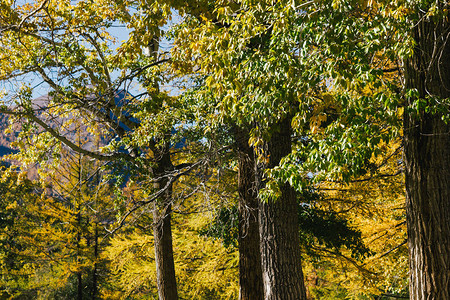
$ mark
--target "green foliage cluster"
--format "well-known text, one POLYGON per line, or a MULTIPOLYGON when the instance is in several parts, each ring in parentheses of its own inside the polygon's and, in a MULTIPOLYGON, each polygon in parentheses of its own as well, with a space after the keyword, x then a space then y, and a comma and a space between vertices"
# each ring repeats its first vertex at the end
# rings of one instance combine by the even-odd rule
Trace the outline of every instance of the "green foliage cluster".
MULTIPOLYGON (((317 253, 310 247, 315 244, 324 245, 328 248, 338 250, 344 247, 351 251, 352 257, 361 259, 370 254, 370 250, 365 246, 361 235, 361 231, 350 225, 349 220, 339 216, 336 212, 330 211, 325 211, 313 208, 309 203, 299 203, 298 207, 299 217, 299 232, 303 246, 309 256, 313 256, 317 253)), ((237 206, 221 207, 215 214, 213 221, 199 231, 200 235, 220 240, 226 248, 233 247, 237 249, 238 245, 238 228, 239 224, 238 219, 239 214, 237 206)), ((303 193, 302 197, 299 197, 299 201, 304 201, 306 194, 310 201, 320 196, 314 193, 303 193)))
POLYGON ((329 249, 339 249, 344 247, 351 251, 351 257, 362 259, 367 255, 371 254, 370 250, 365 246, 361 235, 361 231, 349 225, 349 220, 345 219, 334 212, 326 212, 311 208, 307 208, 300 206, 299 211, 299 223, 302 240, 305 244, 305 248, 308 254, 314 256, 314 253, 309 251, 311 244, 317 243, 320 245, 324 245, 329 249))
POLYGON ((238 230, 239 226, 238 215, 238 209, 236 205, 231 207, 223 207, 219 209, 214 218, 212 223, 209 224, 205 227, 199 230, 199 235, 209 237, 220 240, 226 248, 232 247, 237 248, 238 246, 238 230))

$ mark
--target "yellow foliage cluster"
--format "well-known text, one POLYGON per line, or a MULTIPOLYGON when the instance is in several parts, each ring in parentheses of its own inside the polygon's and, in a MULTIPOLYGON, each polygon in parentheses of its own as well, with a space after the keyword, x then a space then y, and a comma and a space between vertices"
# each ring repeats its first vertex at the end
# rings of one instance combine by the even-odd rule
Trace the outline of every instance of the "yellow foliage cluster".
MULTIPOLYGON (((236 249, 227 249, 218 241, 199 236, 199 230, 211 222, 211 214, 206 212, 210 209, 205 205, 206 201, 202 196, 188 198, 183 204, 183 210, 188 209, 194 212, 188 213, 182 211, 173 213, 172 225, 174 256, 179 296, 183 299, 238 299, 238 254, 236 249)), ((157 299, 157 289, 155 269, 155 259, 152 229, 143 230, 141 226, 128 229, 112 238, 110 244, 103 253, 104 258, 108 260, 111 267, 112 275, 109 280, 112 288, 101 291, 105 299, 125 299, 127 295, 133 294, 134 299, 147 299, 152 295, 157 299)))
POLYGON ((336 211, 350 221, 351 226, 360 230, 365 244, 372 253, 361 261, 351 258, 350 252, 346 250, 339 253, 318 245, 316 250, 321 257, 307 258, 305 269, 312 294, 319 299, 335 299, 345 297, 352 299, 359 299, 364 295, 372 295, 400 293, 407 292, 407 278, 408 268, 407 259, 405 198, 403 189, 404 183, 401 167, 401 159, 400 142, 392 145, 385 145, 386 153, 373 159, 372 163, 377 166, 376 171, 371 172, 355 180, 349 184, 334 182, 323 183, 318 187, 325 195, 323 202, 315 204, 319 207, 331 209, 336 211))

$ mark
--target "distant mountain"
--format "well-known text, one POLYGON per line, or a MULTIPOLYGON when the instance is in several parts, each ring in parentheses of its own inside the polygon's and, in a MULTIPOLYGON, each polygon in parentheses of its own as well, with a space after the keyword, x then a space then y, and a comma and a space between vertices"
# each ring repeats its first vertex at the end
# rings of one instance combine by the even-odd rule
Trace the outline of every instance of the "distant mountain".
POLYGON ((2 145, 0 145, 0 157, 14 153, 16 153, 16 151, 15 150, 10 148, 10 147, 2 145))
POLYGON ((16 152, 16 150, 15 150, 10 147, 10 143, 13 141, 14 137, 12 134, 6 134, 5 132, 8 127, 8 117, 4 115, 0 115, 0 158, 6 155, 11 154, 16 152))
MULTIPOLYGON (((10 144, 15 138, 14 134, 6 134, 5 131, 8 126, 8 116, 0 114, 0 160, 3 156, 17 152, 17 150, 11 148, 10 144)), ((134 96, 123 90, 118 90, 115 95, 115 105, 120 108, 124 106, 134 96)), ((50 96, 49 95, 44 95, 33 100, 32 102, 33 108, 37 111, 46 109, 50 96)), ((84 142, 83 148, 88 149, 95 149, 99 144, 95 145, 92 140, 92 136, 87 133, 85 125, 80 128, 85 133, 82 134, 84 142)), ((121 127, 126 131, 131 130, 126 125, 119 121, 117 117, 111 112, 109 112, 110 118, 118 123, 116 124, 121 127)), ((64 135, 73 141, 80 127, 76 130, 74 126, 73 130, 65 131, 64 135)), ((183 139, 171 146, 177 149, 185 147, 187 142, 183 139)), ((130 116, 130 112, 124 111, 119 112, 129 118, 130 121, 138 124, 140 121, 130 116)), ((113 136, 102 137, 100 141, 100 146, 107 145, 113 136)), ((175 134, 176 130, 172 130, 172 134, 175 134)), ((55 122, 56 118, 52 120, 55 122)), ((101 110, 103 113, 103 108, 101 110)))

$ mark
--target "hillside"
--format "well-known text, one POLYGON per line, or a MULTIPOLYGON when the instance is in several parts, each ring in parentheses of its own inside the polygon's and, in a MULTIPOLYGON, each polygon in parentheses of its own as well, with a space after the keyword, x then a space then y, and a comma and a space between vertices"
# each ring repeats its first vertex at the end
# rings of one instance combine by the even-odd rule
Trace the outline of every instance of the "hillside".
POLYGON ((10 145, 13 139, 13 135, 12 134, 8 134, 5 132, 8 126, 8 119, 5 115, 0 115, 0 157, 2 157, 9 154, 16 152, 15 151, 10 145))

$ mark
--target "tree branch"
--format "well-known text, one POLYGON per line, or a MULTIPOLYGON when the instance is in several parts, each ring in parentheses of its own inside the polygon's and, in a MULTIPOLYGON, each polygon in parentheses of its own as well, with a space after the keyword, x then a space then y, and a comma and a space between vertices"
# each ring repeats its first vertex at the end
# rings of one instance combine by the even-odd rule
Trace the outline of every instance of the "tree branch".
POLYGON ((44 0, 38 8, 27 15, 22 19, 18 26, 19 30, 20 30, 26 20, 30 18, 44 8, 44 6, 50 1, 48 0, 44 0))
POLYGON ((193 169, 200 165, 204 161, 200 160, 195 163, 190 165, 187 169, 172 176, 168 175, 169 179, 166 184, 163 188, 154 193, 145 200, 139 201, 134 203, 133 207, 127 211, 119 222, 118 226, 112 230, 105 229, 109 234, 113 234, 124 226, 127 218, 134 212, 140 208, 155 201, 165 192, 166 192, 175 181, 182 176, 187 174, 193 169))
POLYGON ((132 79, 147 69, 151 67, 156 66, 172 60, 170 59, 163 59, 154 62, 142 67, 138 68, 134 70, 128 75, 122 78, 119 78, 117 86, 120 86, 123 82, 127 80, 132 79))
POLYGON ((0 112, 9 115, 13 115, 29 119, 33 121, 42 127, 45 131, 49 133, 55 138, 62 143, 74 151, 102 161, 110 161, 118 159, 124 159, 128 161, 133 160, 133 157, 129 154, 117 152, 109 154, 102 154, 84 149, 71 141, 59 133, 54 129, 43 121, 34 115, 30 113, 24 113, 16 112, 2 108, 0 108, 0 112))
POLYGON ((407 242, 406 238, 405 241, 404 241, 398 245, 382 254, 378 257, 376 258, 378 259, 383 257, 387 255, 396 250, 407 243, 407 242))

